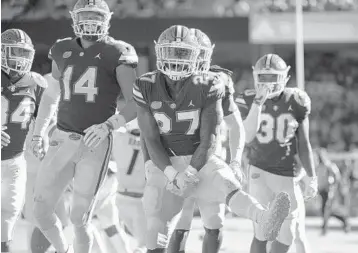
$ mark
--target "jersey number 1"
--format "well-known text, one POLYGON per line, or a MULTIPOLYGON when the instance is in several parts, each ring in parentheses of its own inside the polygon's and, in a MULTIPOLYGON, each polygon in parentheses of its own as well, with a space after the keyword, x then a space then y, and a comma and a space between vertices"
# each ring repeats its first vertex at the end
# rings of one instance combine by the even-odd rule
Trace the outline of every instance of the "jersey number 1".
POLYGON ((93 67, 88 67, 86 70, 73 85, 71 90, 71 84, 73 80, 72 81, 72 76, 74 68, 75 67, 71 65, 69 66, 68 66, 64 72, 63 77, 64 90, 63 99, 67 101, 71 99, 71 91, 72 89, 73 90, 73 94, 81 94, 85 95, 86 99, 86 102, 95 102, 95 97, 98 93, 98 87, 96 87, 97 72, 97 68, 92 66, 93 67))
POLYGON ((139 150, 138 149, 134 149, 133 152, 130 163, 128 167, 127 173, 125 174, 130 175, 131 175, 135 166, 139 153, 139 150))

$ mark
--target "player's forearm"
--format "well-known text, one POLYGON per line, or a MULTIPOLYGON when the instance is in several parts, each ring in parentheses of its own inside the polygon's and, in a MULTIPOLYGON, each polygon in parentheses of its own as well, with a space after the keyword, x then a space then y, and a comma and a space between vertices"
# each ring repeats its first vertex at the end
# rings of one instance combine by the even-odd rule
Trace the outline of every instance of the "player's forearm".
POLYGON ((219 144, 219 141, 216 135, 213 135, 210 139, 206 141, 201 140, 201 141, 195 152, 192 157, 190 164, 190 165, 198 171, 200 171, 208 161, 209 160, 211 156, 215 154, 219 144))
POLYGON ((125 126, 126 123, 131 121, 135 119, 137 115, 136 104, 133 99, 129 100, 128 100, 126 104, 119 113, 117 113, 111 116, 106 122, 107 122, 112 126, 110 127, 114 130, 120 129, 118 128, 125 126))
MULTIPOLYGON (((169 157, 166 152, 161 142, 159 137, 157 138, 144 138, 145 140, 145 145, 146 149, 148 152, 150 159, 158 168, 164 172, 169 166, 172 166, 172 164, 169 157)), ((144 154, 145 150, 143 150, 144 154)))
POLYGON ((261 114, 262 106, 258 105, 254 103, 255 104, 252 104, 251 108, 247 117, 243 122, 243 123, 245 130, 246 139, 245 141, 246 143, 250 143, 255 137, 260 126, 261 120, 261 114))
POLYGON ((41 99, 35 124, 34 129, 33 136, 39 136, 44 137, 46 130, 48 127, 57 109, 60 96, 59 94, 52 94, 46 90, 45 91, 41 99))
POLYGON ((225 121, 229 129, 229 143, 231 158, 232 162, 234 160, 239 162, 240 163, 241 163, 243 150, 244 150, 245 142, 245 130, 241 116, 239 112, 239 111, 236 112, 224 118, 225 121))
POLYGON ((308 177, 314 177, 316 176, 316 172, 314 166, 314 162, 312 149, 310 144, 306 144, 308 145, 299 145, 299 157, 301 161, 302 165, 306 172, 308 177))

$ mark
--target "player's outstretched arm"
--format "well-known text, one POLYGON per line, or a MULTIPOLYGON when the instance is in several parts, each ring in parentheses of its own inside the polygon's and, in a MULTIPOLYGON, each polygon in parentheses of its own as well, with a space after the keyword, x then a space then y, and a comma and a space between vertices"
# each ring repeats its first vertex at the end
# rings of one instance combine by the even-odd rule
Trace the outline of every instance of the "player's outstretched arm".
POLYGON ((143 136, 145 143, 145 148, 147 149, 143 150, 143 153, 149 152, 148 153, 151 160, 159 169, 163 171, 168 178, 171 183, 174 180, 178 173, 178 171, 174 169, 168 155, 161 142, 160 134, 159 129, 157 123, 152 114, 147 108, 141 106, 137 106, 137 114, 138 124, 141 131, 141 136, 143 136))
POLYGON ((48 127, 57 109, 60 98, 61 93, 60 86, 58 79, 60 77, 58 67, 54 60, 52 63, 52 74, 47 81, 49 86, 43 92, 39 106, 38 112, 35 123, 32 141, 31 148, 32 146, 32 151, 34 155, 41 159, 44 155, 44 151, 42 146, 43 144, 43 139, 45 135, 46 130, 48 127))
POLYGON ((222 101, 223 100, 219 99, 214 102, 209 104, 203 109, 201 113, 200 126, 200 143, 192 157, 190 165, 198 171, 200 171, 207 162, 210 157, 214 154, 219 144, 218 137, 220 130, 220 126, 223 119, 222 101))

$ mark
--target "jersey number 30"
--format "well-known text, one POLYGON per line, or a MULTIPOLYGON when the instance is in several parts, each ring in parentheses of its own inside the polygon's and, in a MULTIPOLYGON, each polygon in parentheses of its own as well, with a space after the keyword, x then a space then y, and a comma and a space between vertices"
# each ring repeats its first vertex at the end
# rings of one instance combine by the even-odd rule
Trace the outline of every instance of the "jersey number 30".
POLYGON ((296 130, 298 126, 298 123, 291 114, 286 113, 282 114, 275 118, 269 114, 262 113, 261 118, 261 124, 260 129, 256 136, 259 142, 265 144, 269 143, 274 140, 278 141, 280 143, 285 143, 289 139, 294 136, 296 130))
POLYGON ((73 79, 72 81, 72 76, 74 67, 75 66, 69 65, 64 72, 63 77, 64 90, 63 99, 66 100, 70 100, 71 98, 71 83, 74 82, 73 87, 72 86, 73 94, 81 94, 85 95, 86 101, 87 102, 95 102, 95 97, 98 93, 98 87, 96 87, 97 72, 97 68, 92 66, 93 67, 88 67, 85 72, 79 78, 75 83, 73 79))

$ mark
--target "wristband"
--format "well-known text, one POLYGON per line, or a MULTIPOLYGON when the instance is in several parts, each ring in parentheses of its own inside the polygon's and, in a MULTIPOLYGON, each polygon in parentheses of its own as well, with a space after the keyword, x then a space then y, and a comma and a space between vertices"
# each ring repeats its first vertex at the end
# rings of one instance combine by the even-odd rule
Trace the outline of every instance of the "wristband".
POLYGON ((175 177, 177 176, 179 172, 172 166, 167 166, 164 171, 164 173, 170 182, 174 181, 175 177))

